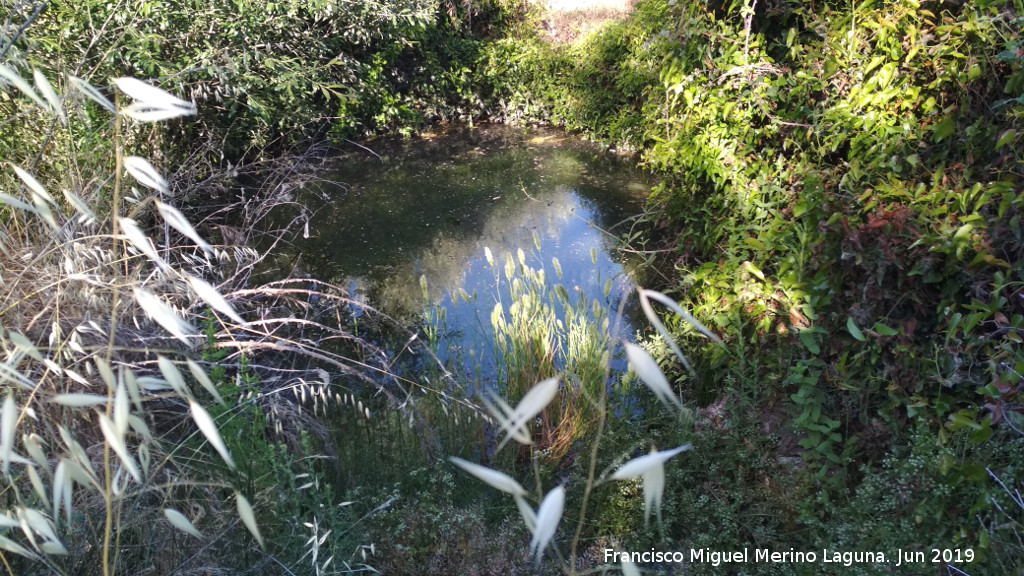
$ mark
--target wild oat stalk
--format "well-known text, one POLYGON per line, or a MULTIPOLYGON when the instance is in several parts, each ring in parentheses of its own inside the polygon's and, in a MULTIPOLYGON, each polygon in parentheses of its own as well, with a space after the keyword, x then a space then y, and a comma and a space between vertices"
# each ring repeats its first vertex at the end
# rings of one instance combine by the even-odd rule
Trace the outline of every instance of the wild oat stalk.
MULTIPOLYGON (((66 539, 87 517, 77 509, 98 496, 104 503, 102 541, 90 546, 101 550, 103 574, 118 572, 121 527, 125 512, 152 509, 152 495, 163 491, 167 502, 188 483, 191 464, 165 445, 154 425, 159 424, 159 412, 185 405, 195 427, 231 470, 235 465, 216 424, 172 359, 197 345, 197 331, 182 314, 201 305, 240 325, 244 321, 221 292, 200 277, 211 274, 227 256, 206 243, 178 210, 166 202, 136 192, 137 206, 126 215, 121 212, 122 169, 144 188, 165 195, 169 185, 147 160, 120 152, 122 121, 159 121, 195 114, 195 105, 139 80, 120 77, 114 84, 133 101, 117 110, 103 92, 78 78, 68 78, 69 92, 61 96, 42 72, 34 71, 34 87, 12 69, 0 64, 0 75, 41 112, 66 124, 77 98, 83 97, 114 113, 115 170, 111 205, 102 204, 103 194, 93 192, 91 200, 65 189, 62 203, 26 168, 9 165, 22 192, 0 194, 5 225, 4 276, 0 291, 0 380, 7 390, 0 413, 0 451, 6 511, 0 512, 0 549, 46 566, 50 572, 65 573, 87 549, 66 547, 66 539), (164 222, 189 242, 163 246, 163 255, 137 221, 151 205, 164 222), (158 354, 159 376, 138 360, 158 354), (107 222, 96 219, 103 212, 110 213, 107 222), (178 344, 152 326, 161 326, 178 344), (131 300, 121 303, 121 294, 131 294, 131 300)), ((161 514, 168 523, 191 537, 203 537, 183 511, 167 507, 161 514)), ((252 508, 242 494, 235 494, 242 522, 260 540, 252 508)), ((199 382, 206 376, 192 369, 199 382)), ((13 572, 6 556, 3 565, 13 572)))

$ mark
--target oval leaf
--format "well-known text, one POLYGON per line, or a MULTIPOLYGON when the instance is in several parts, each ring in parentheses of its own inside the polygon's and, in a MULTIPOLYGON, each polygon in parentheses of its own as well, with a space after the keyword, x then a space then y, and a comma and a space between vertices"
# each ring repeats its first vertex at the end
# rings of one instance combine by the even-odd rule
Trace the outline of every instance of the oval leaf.
POLYGON ((867 340, 863 333, 859 328, 852 317, 848 317, 847 328, 851 335, 857 340, 863 342, 867 340))

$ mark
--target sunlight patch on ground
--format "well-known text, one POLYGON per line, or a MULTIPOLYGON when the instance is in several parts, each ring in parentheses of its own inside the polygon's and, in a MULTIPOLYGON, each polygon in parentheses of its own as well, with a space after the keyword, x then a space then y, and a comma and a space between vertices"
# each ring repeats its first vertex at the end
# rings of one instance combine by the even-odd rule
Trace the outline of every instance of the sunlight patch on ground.
POLYGON ((634 0, 534 0, 539 4, 547 8, 548 13, 544 21, 544 28, 550 42, 560 44, 571 43, 608 24, 626 18, 633 10, 634 0))

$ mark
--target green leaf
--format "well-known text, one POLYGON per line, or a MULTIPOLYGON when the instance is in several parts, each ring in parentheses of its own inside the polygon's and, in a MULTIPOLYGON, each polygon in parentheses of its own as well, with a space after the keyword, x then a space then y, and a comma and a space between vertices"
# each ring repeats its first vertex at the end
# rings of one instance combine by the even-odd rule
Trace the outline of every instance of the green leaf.
POLYGON ((873 330, 880 335, 885 336, 895 336, 900 332, 880 322, 878 322, 873 326, 873 330))
POLYGON ((955 131, 956 123, 953 117, 948 117, 934 126, 933 131, 934 141, 938 142, 950 137, 955 131))
POLYGON ((847 328, 851 335, 857 340, 863 342, 867 339, 857 325, 852 317, 848 317, 847 328))
POLYGON ((1009 129, 1004 132, 999 138, 995 146, 995 150, 998 150, 1007 144, 1013 141, 1016 135, 1015 129, 1009 129))
POLYGON ((799 338, 804 345, 811 353, 816 355, 820 353, 820 348, 815 339, 813 331, 807 330, 799 332, 799 338))

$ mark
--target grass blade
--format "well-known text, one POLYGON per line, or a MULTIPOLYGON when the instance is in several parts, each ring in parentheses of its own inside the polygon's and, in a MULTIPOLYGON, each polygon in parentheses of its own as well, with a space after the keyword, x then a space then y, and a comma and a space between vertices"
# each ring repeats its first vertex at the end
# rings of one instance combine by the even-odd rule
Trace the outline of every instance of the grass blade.
POLYGON ((176 528, 181 531, 194 536, 198 538, 202 538, 202 534, 198 531, 187 517, 177 510, 170 508, 164 509, 164 514, 168 521, 176 528))
POLYGON ((197 233, 184 215, 174 207, 157 200, 156 205, 161 215, 168 224, 193 241, 208 254, 213 254, 213 247, 207 242, 197 233))
POLYGON ((472 463, 457 457, 448 457, 451 462, 470 474, 489 485, 501 491, 517 496, 526 496, 526 490, 517 482, 509 476, 503 473, 484 466, 472 463))
POLYGON ((146 187, 164 193, 169 191, 167 182, 149 161, 144 158, 137 156, 129 156, 122 159, 127 172, 141 184, 146 187))
POLYGON ((238 324, 245 324, 245 322, 219 292, 218 290, 208 283, 198 278, 189 276, 188 280, 190 285, 199 297, 208 304, 215 310, 227 316, 238 324))
POLYGON ((133 291, 136 300, 149 317, 156 322, 176 338, 188 346, 192 346, 191 338, 195 335, 195 329, 176 314, 173 309, 153 294, 141 288, 135 287, 133 291))
POLYGON ((241 494, 236 492, 236 502, 239 515, 242 521, 253 536, 255 537, 261 548, 264 548, 264 543, 255 520, 255 515, 252 507, 248 500, 241 494))
POLYGON ((231 455, 221 437, 215 423, 206 410, 196 402, 190 400, 190 409, 192 417, 197 426, 210 443, 221 456, 224 461, 233 469, 236 468, 231 455))
POLYGON ((531 554, 535 555, 535 563, 539 565, 541 556, 553 537, 563 514, 565 501, 565 491, 563 486, 559 485, 548 493, 542 501, 537 513, 537 524, 533 534, 530 547, 531 554))
POLYGON ((673 404, 681 410, 683 407, 657 363, 643 348, 630 342, 624 342, 630 366, 633 370, 655 395, 665 404, 673 404))

